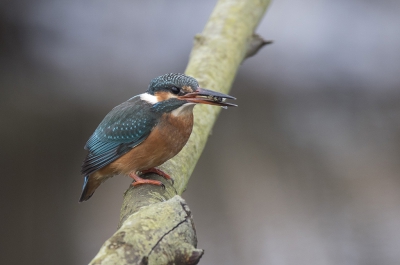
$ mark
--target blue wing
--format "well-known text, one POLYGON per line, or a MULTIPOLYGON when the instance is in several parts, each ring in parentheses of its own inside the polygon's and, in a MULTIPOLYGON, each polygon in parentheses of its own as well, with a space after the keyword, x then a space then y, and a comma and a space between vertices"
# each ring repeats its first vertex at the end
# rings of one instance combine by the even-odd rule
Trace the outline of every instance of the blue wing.
POLYGON ((161 115, 159 113, 151 111, 151 104, 143 101, 137 96, 117 106, 104 118, 86 144, 85 149, 89 151, 87 156, 82 165, 82 173, 86 175, 94 172, 109 164, 117 159, 145 140, 157 123, 161 115))

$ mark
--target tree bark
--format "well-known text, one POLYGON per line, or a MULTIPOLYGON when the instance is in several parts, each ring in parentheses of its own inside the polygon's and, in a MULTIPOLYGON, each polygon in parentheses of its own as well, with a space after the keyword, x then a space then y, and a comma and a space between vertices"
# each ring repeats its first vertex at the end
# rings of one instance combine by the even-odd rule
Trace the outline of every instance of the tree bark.
MULTIPOLYGON (((119 230, 104 243, 99 252, 90 264, 197 264, 205 251, 196 248, 197 244, 196 233, 190 211, 184 200, 180 196, 185 190, 190 177, 206 143, 207 139, 221 109, 217 107, 208 105, 195 106, 194 113, 195 120, 192 134, 187 144, 179 154, 158 168, 171 175, 175 181, 174 185, 157 175, 148 173, 148 177, 162 181, 166 188, 150 185, 131 187, 125 192, 120 218, 119 230)), ((270 0, 219 0, 210 18, 201 34, 196 35, 189 62, 185 74, 196 78, 201 86, 206 88, 228 94, 239 66, 243 60, 257 53, 260 48, 269 43, 254 33, 269 4, 270 0)))

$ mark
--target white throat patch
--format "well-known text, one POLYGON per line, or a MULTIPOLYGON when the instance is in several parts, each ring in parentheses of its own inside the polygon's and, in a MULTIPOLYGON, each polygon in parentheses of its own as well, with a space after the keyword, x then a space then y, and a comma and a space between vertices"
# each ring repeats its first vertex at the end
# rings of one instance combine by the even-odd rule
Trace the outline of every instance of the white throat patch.
POLYGON ((195 103, 187 103, 176 109, 171 112, 172 115, 177 117, 178 116, 189 114, 193 109, 195 105, 195 103))
POLYGON ((152 104, 154 104, 158 102, 158 101, 157 97, 146 92, 147 93, 144 93, 140 94, 140 99, 152 104))

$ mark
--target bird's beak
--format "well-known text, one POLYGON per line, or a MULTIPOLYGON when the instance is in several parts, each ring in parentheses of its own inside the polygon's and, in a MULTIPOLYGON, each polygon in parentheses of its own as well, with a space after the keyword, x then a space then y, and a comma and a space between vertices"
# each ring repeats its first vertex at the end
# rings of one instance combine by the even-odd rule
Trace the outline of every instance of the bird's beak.
POLYGON ((237 105, 235 104, 225 102, 226 99, 232 99, 236 100, 237 99, 233 97, 228 95, 213 91, 202 88, 197 88, 197 90, 191 93, 186 94, 177 98, 184 100, 185 100, 189 102, 214 105, 226 107, 237 107, 237 105))

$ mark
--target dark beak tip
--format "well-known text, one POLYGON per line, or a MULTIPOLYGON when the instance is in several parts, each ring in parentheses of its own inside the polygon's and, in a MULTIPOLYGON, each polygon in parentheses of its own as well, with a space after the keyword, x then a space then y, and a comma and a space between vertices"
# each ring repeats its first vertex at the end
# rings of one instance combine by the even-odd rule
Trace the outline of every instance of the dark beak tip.
POLYGON ((232 96, 215 91, 206 89, 204 88, 200 88, 200 87, 195 91, 199 94, 197 95, 208 96, 212 96, 224 98, 229 99, 236 100, 236 98, 232 96))

